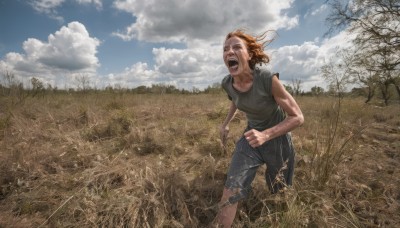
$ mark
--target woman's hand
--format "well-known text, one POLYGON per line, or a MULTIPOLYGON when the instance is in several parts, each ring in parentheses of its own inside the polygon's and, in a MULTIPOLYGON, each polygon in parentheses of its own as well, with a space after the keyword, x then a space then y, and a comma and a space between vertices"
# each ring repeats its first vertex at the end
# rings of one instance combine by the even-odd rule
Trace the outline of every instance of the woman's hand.
POLYGON ((226 145, 229 132, 229 126, 225 126, 224 125, 220 126, 220 133, 221 145, 224 150, 226 149, 226 145))
POLYGON ((244 135, 246 139, 253 148, 260 146, 265 143, 265 142, 269 140, 269 135, 254 129, 252 129, 244 133, 244 135))

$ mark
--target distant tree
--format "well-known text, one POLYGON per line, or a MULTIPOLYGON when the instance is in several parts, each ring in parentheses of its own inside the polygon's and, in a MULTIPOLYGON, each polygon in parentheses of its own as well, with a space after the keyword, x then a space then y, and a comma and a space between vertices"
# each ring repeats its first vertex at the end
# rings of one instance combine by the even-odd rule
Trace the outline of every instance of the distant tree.
POLYGON ((353 77, 354 73, 353 67, 352 62, 353 64, 353 56, 348 52, 341 50, 339 50, 336 55, 339 58, 330 59, 330 61, 326 64, 321 67, 322 76, 326 79, 329 84, 329 92, 333 93, 341 97, 346 90, 347 86, 353 83, 354 81, 353 77))
POLYGON ((52 85, 49 83, 47 83, 46 90, 46 91, 51 92, 53 92, 53 88, 54 89, 52 85))
POLYGON ((43 94, 45 90, 44 83, 39 79, 35 77, 32 77, 30 81, 32 86, 32 97, 34 97, 39 94, 43 94))
POLYGON ((352 87, 351 93, 352 95, 359 96, 365 96, 367 92, 368 89, 364 87, 365 88, 360 88, 354 87, 353 89, 352 87))
POLYGON ((134 89, 133 90, 134 93, 140 94, 144 94, 148 92, 148 88, 146 86, 142 85, 143 86, 139 86, 134 89))
POLYGON ((294 96, 294 92, 293 88, 289 85, 284 84, 284 86, 287 92, 288 92, 293 96, 294 96))
POLYGON ((90 88, 90 80, 88 75, 86 74, 79 74, 79 75, 75 77, 75 83, 77 87, 77 90, 80 91, 87 92, 90 88))
POLYGON ((122 89, 122 85, 120 83, 116 83, 117 84, 114 84, 113 88, 115 89, 113 90, 121 91, 122 89))
POLYGON ((205 89, 204 88, 204 93, 218 93, 222 92, 222 88, 221 83, 213 83, 213 84, 209 86, 205 89))
POLYGON ((377 73, 378 72, 372 72, 360 69, 355 71, 355 75, 356 79, 359 84, 364 87, 365 86, 367 90, 366 96, 367 96, 365 103, 368 103, 374 97, 376 89, 379 83, 379 77, 377 73))
POLYGON ((200 93, 200 89, 194 86, 193 85, 192 90, 191 92, 195 94, 196 94, 200 93))
POLYGON ((160 84, 152 84, 151 89, 150 87, 150 92, 154 94, 165 94, 166 90, 166 85, 162 83, 158 83, 160 84))
POLYGON ((297 79, 292 79, 291 83, 292 87, 291 87, 293 91, 292 95, 294 95, 298 96, 301 92, 301 87, 302 83, 301 79, 299 79, 295 78, 297 79))
POLYGON ((374 88, 377 87, 381 90, 382 96, 387 105, 390 95, 388 92, 389 86, 393 83, 400 98, 400 16, 400 7, 399 0, 359 0, 349 1, 345 4, 338 0, 331 1, 332 10, 331 14, 327 17, 327 21, 330 26, 328 34, 340 29, 347 28, 349 32, 355 34, 356 37, 353 42, 356 50, 355 57, 355 61, 357 68, 353 68, 361 73, 359 75, 367 75, 362 77, 360 82, 369 87, 370 91, 367 101, 371 99, 373 95, 374 88))
POLYGON ((314 96, 318 96, 324 93, 324 89, 318 86, 315 86, 311 88, 311 94, 314 96))
POLYGON ((7 70, 3 72, 2 73, 4 84, 4 86, 10 88, 13 86, 18 85, 20 83, 16 78, 14 73, 10 71, 7 70))
POLYGON ((3 95, 14 96, 18 97, 20 102, 21 101, 27 96, 24 93, 23 83, 18 80, 13 72, 7 70, 3 72, 2 73, 2 74, 4 82, 4 87, 2 87, 3 91, 3 95))
POLYGON ((166 93, 169 94, 176 94, 180 92, 179 89, 178 89, 173 85, 169 85, 167 86, 166 87, 166 93))

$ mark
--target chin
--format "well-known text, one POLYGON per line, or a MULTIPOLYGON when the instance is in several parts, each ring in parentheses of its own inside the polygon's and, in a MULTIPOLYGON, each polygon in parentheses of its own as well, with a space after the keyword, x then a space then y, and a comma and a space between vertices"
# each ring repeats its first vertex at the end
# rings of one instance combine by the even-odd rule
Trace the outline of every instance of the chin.
POLYGON ((228 68, 229 73, 233 76, 234 75, 238 75, 240 71, 241 70, 237 69, 233 70, 228 68))

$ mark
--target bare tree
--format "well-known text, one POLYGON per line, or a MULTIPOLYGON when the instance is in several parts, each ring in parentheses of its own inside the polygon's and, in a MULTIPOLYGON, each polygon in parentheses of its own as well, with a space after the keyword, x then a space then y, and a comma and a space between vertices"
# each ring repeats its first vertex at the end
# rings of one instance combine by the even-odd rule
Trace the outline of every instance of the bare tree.
POLYGON ((19 100, 23 100, 23 83, 18 80, 13 72, 6 70, 3 72, 2 72, 4 83, 4 87, 2 87, 3 91, 3 95, 7 95, 16 96, 22 99, 19 100))
POLYGON ((330 26, 329 34, 340 29, 347 28, 349 32, 356 34, 356 38, 353 41, 357 51, 355 59, 358 71, 363 73, 368 72, 368 77, 361 78, 360 82, 368 86, 376 84, 381 91, 386 104, 389 98, 388 88, 390 84, 394 85, 400 98, 400 8, 399 0, 358 0, 350 1, 345 4, 338 0, 331 1, 332 11, 326 20, 330 26))
POLYGON ((358 80, 362 85, 366 86, 367 90, 367 100, 364 102, 367 103, 374 97, 376 88, 377 88, 379 80, 378 78, 379 76, 374 72, 366 72, 360 71, 362 72, 355 72, 358 80))
POLYGON ((78 89, 79 90, 85 92, 90 89, 90 83, 89 76, 86 74, 81 74, 76 77, 75 78, 75 83, 78 89))
POLYGON ((327 81, 329 83, 329 87, 330 91, 337 95, 342 96, 346 89, 348 85, 352 84, 354 81, 353 76, 355 73, 353 69, 353 60, 354 56, 353 56, 348 52, 342 50, 337 52, 336 56, 340 58, 331 59, 328 63, 321 67, 321 71, 323 76, 327 81))
POLYGON ((296 96, 300 94, 301 92, 301 87, 302 83, 301 79, 299 79, 295 78, 297 79, 292 79, 291 84, 292 84, 291 88, 293 89, 293 95, 297 95, 296 96))
POLYGON ((16 78, 14 73, 10 71, 6 70, 1 74, 3 75, 4 85, 6 87, 10 88, 14 86, 19 84, 19 82, 16 78))

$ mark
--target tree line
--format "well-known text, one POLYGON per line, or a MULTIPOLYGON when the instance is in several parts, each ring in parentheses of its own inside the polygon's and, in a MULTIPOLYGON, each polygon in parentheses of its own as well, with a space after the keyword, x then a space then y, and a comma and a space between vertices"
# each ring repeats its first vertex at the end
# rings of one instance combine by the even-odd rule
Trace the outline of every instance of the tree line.
MULTIPOLYGON (((21 99, 28 96, 35 97, 41 97, 47 94, 64 94, 79 93, 83 94, 98 93, 107 93, 122 94, 124 93, 139 94, 217 94, 224 93, 220 83, 214 83, 203 89, 202 90, 196 87, 192 87, 190 90, 176 87, 177 86, 160 83, 149 86, 142 85, 134 88, 128 88, 124 87, 119 84, 109 85, 101 89, 93 87, 88 77, 84 75, 76 78, 75 77, 74 88, 67 88, 61 89, 48 83, 46 84, 37 77, 33 77, 29 80, 30 85, 24 87, 23 83, 18 80, 12 72, 7 71, 2 73, 3 79, 0 83, 0 96, 13 96, 21 99)), ((286 90, 293 96, 331 96, 337 94, 337 90, 334 86, 330 86, 327 90, 321 87, 316 85, 307 91, 303 90, 303 80, 295 78, 288 83, 283 84, 286 90)), ((343 90, 340 94, 355 96, 369 96, 368 88, 362 87, 356 87, 347 92, 343 90)), ((330 76, 338 74, 341 74, 337 69, 330 76)), ((340 86, 346 84, 341 81, 339 81, 340 86)))
POLYGON ((157 84, 153 84, 150 86, 146 86, 142 85, 134 88, 126 88, 119 84, 109 85, 100 89, 92 86, 89 77, 85 75, 80 76, 75 78, 74 84, 74 88, 67 88, 61 89, 48 83, 46 84, 37 77, 32 77, 29 81, 29 85, 25 87, 22 82, 18 80, 14 73, 9 71, 1 72, 3 80, 0 80, 0 96, 26 97, 29 96, 34 97, 54 93, 83 93, 83 94, 104 92, 107 93, 121 93, 144 94, 198 94, 202 93, 209 94, 216 94, 222 92, 221 83, 214 83, 210 85, 202 90, 194 86, 190 89, 178 88, 176 86, 162 83, 157 84))

